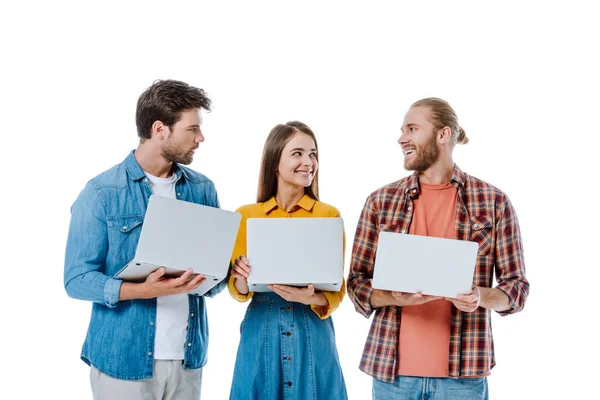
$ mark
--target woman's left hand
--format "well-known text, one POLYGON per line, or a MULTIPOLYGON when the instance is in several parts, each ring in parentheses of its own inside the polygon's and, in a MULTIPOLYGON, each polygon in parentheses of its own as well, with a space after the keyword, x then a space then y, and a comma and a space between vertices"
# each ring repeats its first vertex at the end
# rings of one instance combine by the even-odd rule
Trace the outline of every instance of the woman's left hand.
POLYGON ((311 283, 306 287, 295 287, 284 285, 274 284, 276 285, 267 285, 271 290, 287 301, 294 302, 298 302, 307 305, 309 305, 313 303, 315 292, 314 287, 311 283))

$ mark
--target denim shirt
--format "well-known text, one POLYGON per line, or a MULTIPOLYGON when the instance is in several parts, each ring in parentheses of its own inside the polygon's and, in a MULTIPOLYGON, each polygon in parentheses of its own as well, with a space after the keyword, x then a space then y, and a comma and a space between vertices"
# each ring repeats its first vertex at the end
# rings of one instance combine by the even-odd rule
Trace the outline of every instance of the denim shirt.
MULTIPOLYGON (((118 301, 122 281, 112 277, 134 257, 151 191, 148 180, 136 160, 132 151, 124 161, 89 181, 76 200, 71 209, 71 219, 65 255, 64 284, 69 297, 93 302, 91 318, 81 355, 83 361, 94 366, 103 373, 115 378, 133 380, 152 378, 157 303, 156 298, 118 301)), ((204 366, 207 360, 208 330, 205 303, 203 296, 189 295, 188 325, 183 367, 187 369, 195 369, 204 366)), ((176 176, 175 190, 177 199, 219 208, 218 197, 213 183, 207 177, 188 168, 175 164, 173 169, 176 176)), ((211 297, 223 290, 226 281, 222 281, 206 294, 211 297)))

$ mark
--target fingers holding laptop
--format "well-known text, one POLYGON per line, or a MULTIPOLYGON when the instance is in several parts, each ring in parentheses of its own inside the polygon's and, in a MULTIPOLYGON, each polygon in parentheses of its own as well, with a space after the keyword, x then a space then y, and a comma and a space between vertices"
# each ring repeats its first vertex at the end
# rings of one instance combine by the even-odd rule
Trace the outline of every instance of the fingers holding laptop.
POLYGON ((156 297, 188 292, 197 288, 205 281, 204 275, 198 274, 192 277, 193 271, 191 268, 186 270, 181 276, 174 278, 168 278, 164 277, 166 270, 163 266, 150 274, 149 275, 143 285, 146 285, 147 291, 152 297, 156 297))
POLYGON ((314 287, 311 283, 306 287, 296 287, 278 284, 268 285, 271 290, 287 301, 293 302, 297 302, 308 305, 313 303, 315 291, 314 287))
POLYGON ((443 297, 438 296, 424 295, 420 292, 414 293, 408 293, 395 291, 391 291, 392 295, 399 303, 396 305, 403 306, 420 305, 431 301, 440 299, 443 297))
POLYGON ((243 255, 236 259, 232 267, 232 274, 235 278, 243 280, 247 280, 251 270, 248 259, 243 255))
POLYGON ((470 294, 458 294, 456 298, 446 298, 446 300, 452 302, 455 307, 461 311, 466 312, 472 312, 476 310, 479 306, 481 298, 480 290, 477 286, 473 286, 470 294))
POLYGON ((234 284, 237 290, 242 294, 246 294, 249 292, 247 279, 250 273, 251 269, 248 259, 243 255, 236 259, 232 266, 231 275, 234 276, 235 280, 234 284))

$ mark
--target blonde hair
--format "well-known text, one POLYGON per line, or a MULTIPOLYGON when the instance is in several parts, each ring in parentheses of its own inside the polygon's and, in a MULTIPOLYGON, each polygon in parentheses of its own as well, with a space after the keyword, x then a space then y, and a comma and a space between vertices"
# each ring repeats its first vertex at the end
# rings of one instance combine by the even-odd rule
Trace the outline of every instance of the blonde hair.
POLYGON ((457 144, 467 144, 469 140, 464 129, 459 125, 457 116, 455 112, 448 102, 439 98, 429 97, 417 101, 411 105, 411 108, 419 106, 429 108, 431 112, 431 121, 437 130, 449 127, 452 132, 452 143, 453 147, 457 144))

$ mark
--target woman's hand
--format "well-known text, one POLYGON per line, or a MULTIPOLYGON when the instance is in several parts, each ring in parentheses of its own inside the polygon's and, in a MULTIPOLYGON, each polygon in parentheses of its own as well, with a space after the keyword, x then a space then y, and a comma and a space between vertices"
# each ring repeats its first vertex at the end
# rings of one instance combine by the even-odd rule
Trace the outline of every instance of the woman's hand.
POLYGON ((236 259, 231 269, 231 275, 235 278, 234 282, 235 288, 242 294, 247 294, 249 291, 247 279, 251 271, 251 266, 250 268, 249 262, 246 256, 242 255, 236 259))
POLYGON ((278 285, 267 285, 271 290, 287 301, 301 303, 307 305, 327 306, 329 303, 326 297, 321 293, 315 293, 314 287, 311 283, 306 287, 295 287, 276 284, 278 285))

